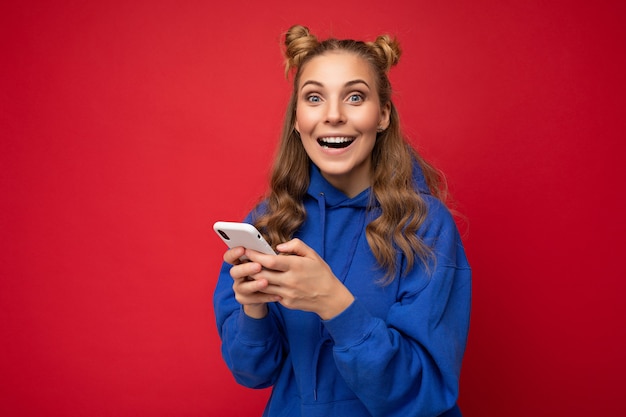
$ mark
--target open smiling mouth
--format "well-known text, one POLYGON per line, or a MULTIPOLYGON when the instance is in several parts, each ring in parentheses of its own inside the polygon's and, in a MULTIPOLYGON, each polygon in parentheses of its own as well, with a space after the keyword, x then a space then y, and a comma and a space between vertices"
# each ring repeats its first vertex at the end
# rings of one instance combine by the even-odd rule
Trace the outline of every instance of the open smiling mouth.
POLYGON ((340 149, 348 147, 355 139, 354 137, 325 137, 323 138, 319 138, 317 141, 320 145, 325 148, 340 149))

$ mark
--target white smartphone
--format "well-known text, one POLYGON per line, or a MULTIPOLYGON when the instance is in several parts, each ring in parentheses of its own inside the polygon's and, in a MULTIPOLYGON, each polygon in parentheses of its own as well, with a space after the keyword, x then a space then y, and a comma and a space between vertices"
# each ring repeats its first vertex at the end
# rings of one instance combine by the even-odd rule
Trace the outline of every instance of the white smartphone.
MULTIPOLYGON (((252 225, 247 223, 231 222, 217 221, 213 226, 214 230, 226 245, 230 248, 241 246, 250 249, 267 254, 277 255, 271 247, 256 228, 252 225)), ((248 258, 244 256, 241 260, 245 260, 248 258)))

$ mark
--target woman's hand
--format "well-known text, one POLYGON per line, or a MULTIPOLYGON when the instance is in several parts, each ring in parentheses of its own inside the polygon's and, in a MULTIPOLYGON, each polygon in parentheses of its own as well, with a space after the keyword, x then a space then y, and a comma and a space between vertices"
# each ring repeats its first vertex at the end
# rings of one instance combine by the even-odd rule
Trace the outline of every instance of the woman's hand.
MULTIPOLYGON (((346 287, 338 279, 324 260, 311 248, 297 238, 277 246, 277 250, 284 255, 268 255, 246 249, 245 254, 252 262, 238 266, 236 271, 237 277, 248 276, 254 280, 253 285, 246 281, 240 285, 239 291, 246 287, 244 301, 258 300, 277 301, 287 308, 315 312, 324 320, 330 319, 341 313, 354 301, 354 297, 346 287)), ((244 253, 237 252, 238 256, 244 253)))
MULTIPOLYGON (((233 279, 233 289, 236 300, 243 306, 245 314, 251 317, 259 319, 265 317, 268 311, 265 303, 278 301, 277 296, 261 292, 268 287, 268 281, 262 278, 254 279, 255 275, 262 271, 262 267, 259 263, 253 262, 241 262, 240 259, 244 254, 246 250, 242 247, 239 247, 227 250, 223 257, 224 261, 234 266, 230 270, 230 274, 233 279)), ((249 254, 255 251, 248 250, 249 254)))

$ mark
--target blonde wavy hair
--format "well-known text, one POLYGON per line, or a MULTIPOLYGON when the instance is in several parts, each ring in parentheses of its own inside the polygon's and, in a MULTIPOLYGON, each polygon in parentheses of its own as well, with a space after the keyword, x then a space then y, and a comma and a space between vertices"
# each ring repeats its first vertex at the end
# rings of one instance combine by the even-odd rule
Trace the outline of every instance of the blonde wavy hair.
POLYGON ((416 162, 421 167, 431 194, 444 201, 445 182, 440 172, 426 162, 407 142, 401 130, 398 113, 391 99, 392 89, 387 73, 399 60, 401 53, 398 41, 387 35, 378 36, 373 43, 347 39, 341 40, 330 38, 320 42, 305 26, 295 25, 287 31, 284 42, 285 68, 286 78, 293 71, 293 91, 287 108, 280 142, 271 175, 265 210, 259 214, 254 223, 272 245, 290 240, 305 220, 306 216, 303 200, 310 182, 309 170, 310 160, 295 129, 295 117, 301 71, 311 59, 329 52, 343 52, 357 55, 370 65, 375 77, 381 107, 390 103, 390 123, 387 129, 379 133, 371 155, 371 188, 374 200, 370 209, 378 205, 381 214, 366 226, 366 235, 368 243, 379 264, 386 272, 384 283, 390 283, 396 274, 398 250, 407 259, 407 273, 415 265, 416 257, 425 263, 432 254, 431 249, 418 237, 417 232, 426 218, 427 206, 423 198, 417 190, 413 177, 413 166, 416 162))

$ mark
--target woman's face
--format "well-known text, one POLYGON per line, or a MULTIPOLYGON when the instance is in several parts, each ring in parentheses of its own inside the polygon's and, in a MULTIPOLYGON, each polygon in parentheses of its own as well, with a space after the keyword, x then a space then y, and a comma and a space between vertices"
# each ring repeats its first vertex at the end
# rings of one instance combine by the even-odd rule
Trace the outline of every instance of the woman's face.
POLYGON ((350 197, 354 197, 371 185, 370 172, 370 156, 376 140, 378 127, 387 128, 389 123, 390 105, 381 106, 373 73, 368 63, 362 58, 352 53, 342 52, 329 52, 311 59, 302 69, 298 86, 295 128, 300 134, 303 145, 309 157, 329 182, 350 197))

